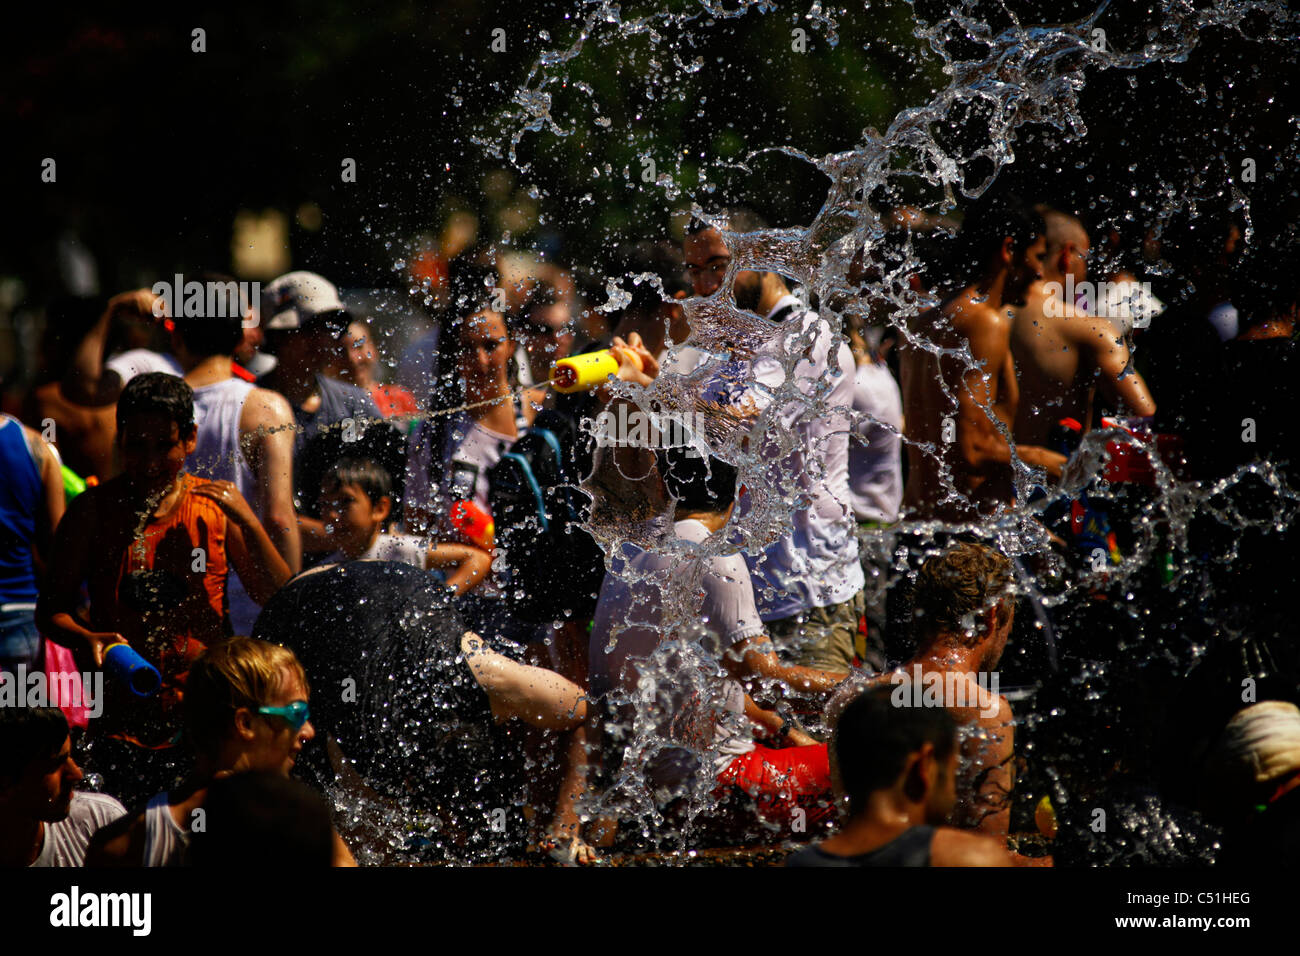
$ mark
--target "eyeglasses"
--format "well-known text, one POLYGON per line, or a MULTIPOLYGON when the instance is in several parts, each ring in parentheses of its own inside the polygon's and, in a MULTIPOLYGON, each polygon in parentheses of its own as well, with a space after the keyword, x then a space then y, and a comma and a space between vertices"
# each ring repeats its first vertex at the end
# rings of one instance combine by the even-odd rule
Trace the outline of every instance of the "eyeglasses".
POLYGON ((295 732, 299 732, 310 718, 309 710, 307 702, 299 700, 284 706, 262 706, 257 709, 258 714, 270 716, 277 716, 287 721, 295 732))

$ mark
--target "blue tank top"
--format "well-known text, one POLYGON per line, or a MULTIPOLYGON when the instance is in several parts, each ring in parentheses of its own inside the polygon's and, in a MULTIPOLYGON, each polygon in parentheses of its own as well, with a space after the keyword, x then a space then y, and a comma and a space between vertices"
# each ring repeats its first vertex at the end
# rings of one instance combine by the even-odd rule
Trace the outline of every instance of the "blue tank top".
POLYGON ((21 424, 10 416, 0 416, 0 604, 34 602, 37 597, 32 545, 35 534, 37 509, 41 506, 42 496, 41 478, 21 424))

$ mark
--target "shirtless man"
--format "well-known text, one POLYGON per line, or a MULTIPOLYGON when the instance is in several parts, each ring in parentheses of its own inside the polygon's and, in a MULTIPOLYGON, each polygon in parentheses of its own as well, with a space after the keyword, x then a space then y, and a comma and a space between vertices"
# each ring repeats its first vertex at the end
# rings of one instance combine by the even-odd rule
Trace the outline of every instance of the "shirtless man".
POLYGON ((1041 277, 1025 291, 1023 305, 1013 305, 1012 352, 1019 375, 1020 400, 1015 419, 1014 436, 1016 443, 1044 445, 1055 422, 1071 417, 1089 429, 1095 388, 1098 384, 1106 397, 1139 417, 1154 415, 1155 405, 1144 380, 1135 370, 1123 372, 1129 365, 1129 349, 1108 318, 1090 315, 1062 298, 1063 291, 1085 281, 1089 237, 1078 218, 1046 206, 1036 207, 1046 227, 1046 248, 1042 260, 1041 277))
POLYGON ((897 707, 944 705, 958 726, 961 760, 953 824, 1002 836, 1009 831, 1015 730, 1010 704, 999 692, 996 670, 1014 623, 1015 598, 1011 588, 1013 576, 1010 560, 1000 552, 980 544, 964 542, 926 560, 918 575, 913 602, 913 629, 918 650, 895 672, 844 684, 828 703, 827 716, 832 724, 865 683, 892 688, 897 707))
MULTIPOLYGON (((1040 281, 1046 242, 1042 217, 1014 197, 1002 197, 977 206, 963 226, 961 238, 965 268, 979 277, 915 320, 911 335, 947 351, 968 348, 976 368, 954 354, 937 355, 908 340, 899 353, 909 473, 903 504, 915 517, 968 520, 1003 509, 1014 500, 1011 446, 1004 435, 1014 424, 1019 397, 1010 348, 1014 309, 1033 283, 1040 281), (943 472, 950 471, 951 491, 943 472)), ((1026 464, 1044 467, 1052 478, 1058 478, 1066 457, 1041 447, 1017 445, 1016 454, 1026 464)))

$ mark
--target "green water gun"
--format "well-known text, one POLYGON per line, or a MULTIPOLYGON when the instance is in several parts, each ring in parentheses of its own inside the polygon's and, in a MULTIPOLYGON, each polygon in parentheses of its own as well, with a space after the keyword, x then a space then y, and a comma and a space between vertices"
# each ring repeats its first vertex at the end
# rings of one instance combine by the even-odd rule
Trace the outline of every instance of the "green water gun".
POLYGON ((95 487, 98 483, 98 479, 94 475, 84 480, 66 465, 61 465, 61 471, 66 502, 70 502, 89 487, 95 487))

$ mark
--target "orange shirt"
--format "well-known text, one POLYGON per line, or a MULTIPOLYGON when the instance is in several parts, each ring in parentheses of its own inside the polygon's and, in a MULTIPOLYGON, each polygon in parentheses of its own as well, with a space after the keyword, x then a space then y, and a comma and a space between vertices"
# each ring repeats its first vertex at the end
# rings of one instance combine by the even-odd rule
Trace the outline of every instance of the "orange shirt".
POLYGON ((107 700, 101 731, 146 747, 163 747, 172 742, 180 728, 179 704, 189 665, 208 645, 232 635, 226 600, 228 566, 226 552, 227 517, 216 502, 189 493, 201 479, 182 473, 181 493, 169 514, 151 518, 136 536, 139 518, 121 498, 122 485, 115 482, 104 488, 106 495, 97 503, 100 523, 93 553, 104 558, 94 562, 87 580, 92 624, 96 630, 120 632, 135 650, 158 669, 164 682, 157 696, 145 700, 134 696, 110 676, 106 681, 107 700))

